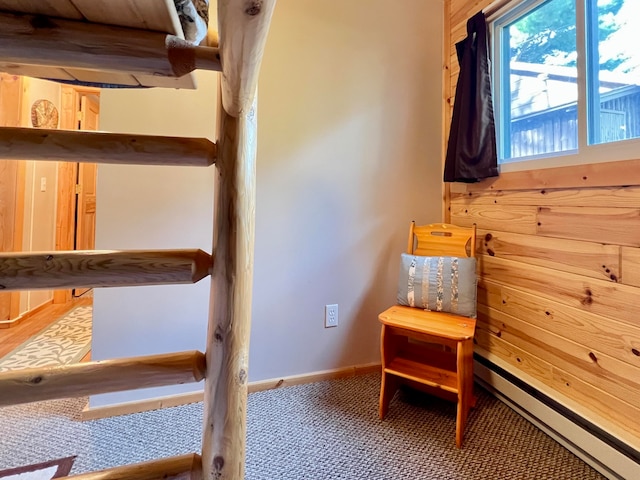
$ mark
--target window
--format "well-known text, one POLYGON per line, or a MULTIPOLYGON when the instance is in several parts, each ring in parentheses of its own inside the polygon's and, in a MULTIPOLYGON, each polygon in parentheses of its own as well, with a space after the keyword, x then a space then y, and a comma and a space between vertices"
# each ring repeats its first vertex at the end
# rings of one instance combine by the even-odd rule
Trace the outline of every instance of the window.
MULTIPOLYGON (((506 13, 498 13, 492 22, 494 98, 497 121, 498 150, 500 163, 558 155, 578 154, 610 160, 611 153, 598 146, 640 138, 640 52, 635 39, 640 31, 640 0, 523 0, 514 9, 511 2, 506 13)), ((640 141, 627 146, 634 146, 636 159, 640 141)))

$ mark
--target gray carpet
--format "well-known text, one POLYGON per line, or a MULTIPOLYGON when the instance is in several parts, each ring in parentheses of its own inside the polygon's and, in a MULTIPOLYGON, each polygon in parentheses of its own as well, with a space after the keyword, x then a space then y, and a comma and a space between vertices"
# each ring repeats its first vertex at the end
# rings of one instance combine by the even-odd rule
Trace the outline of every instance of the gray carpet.
MULTIPOLYGON (((298 480, 369 479, 374 480, 419 479, 572 480, 604 479, 598 473, 499 401, 480 389, 477 407, 471 412, 463 450, 455 448, 455 405, 413 392, 403 392, 393 400, 387 420, 381 422, 377 416, 379 374, 324 382, 250 394, 248 408, 248 448, 246 474, 247 480, 298 480)), ((85 403, 80 399, 37 403, 0 409, 0 469, 18 466, 66 456, 78 455, 71 474, 200 450, 202 403, 145 413, 86 422, 74 421, 85 403)))

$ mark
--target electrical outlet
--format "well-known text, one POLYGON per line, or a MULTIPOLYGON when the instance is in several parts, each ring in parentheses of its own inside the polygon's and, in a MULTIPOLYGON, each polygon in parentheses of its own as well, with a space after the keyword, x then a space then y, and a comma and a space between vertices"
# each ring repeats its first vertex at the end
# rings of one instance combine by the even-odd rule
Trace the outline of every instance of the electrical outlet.
POLYGON ((338 304, 325 305, 325 328, 334 327, 338 327, 338 304))

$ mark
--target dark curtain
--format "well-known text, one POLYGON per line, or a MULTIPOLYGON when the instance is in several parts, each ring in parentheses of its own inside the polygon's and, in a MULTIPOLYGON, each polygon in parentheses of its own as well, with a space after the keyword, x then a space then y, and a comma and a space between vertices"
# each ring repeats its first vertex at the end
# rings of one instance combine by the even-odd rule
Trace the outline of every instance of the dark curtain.
POLYGON ((488 38, 486 21, 484 13, 480 12, 467 21, 467 38, 456 44, 456 48, 460 70, 456 91, 452 121, 445 162, 444 182, 476 182, 484 178, 498 176, 494 119, 491 90, 491 80, 489 71, 488 38))

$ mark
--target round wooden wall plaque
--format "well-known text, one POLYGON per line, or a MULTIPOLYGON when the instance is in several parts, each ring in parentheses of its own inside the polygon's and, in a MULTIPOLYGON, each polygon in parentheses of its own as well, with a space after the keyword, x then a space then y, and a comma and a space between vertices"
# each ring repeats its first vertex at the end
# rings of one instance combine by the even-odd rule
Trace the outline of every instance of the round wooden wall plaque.
POLYGON ((31 108, 31 118, 33 127, 48 128, 57 128, 59 117, 58 111, 54 104, 50 101, 45 99, 39 99, 34 102, 31 108))

